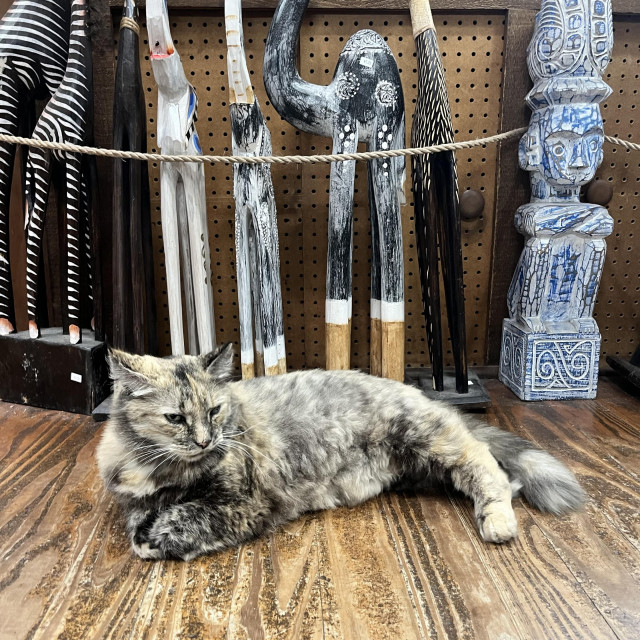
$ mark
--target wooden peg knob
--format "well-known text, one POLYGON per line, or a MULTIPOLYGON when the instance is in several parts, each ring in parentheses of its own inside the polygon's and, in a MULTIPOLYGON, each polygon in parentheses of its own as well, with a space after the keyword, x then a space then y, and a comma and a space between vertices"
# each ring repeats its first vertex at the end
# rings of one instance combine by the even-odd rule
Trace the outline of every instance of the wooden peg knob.
POLYGON ((610 202, 613 196, 613 186, 608 180, 596 179, 588 185, 586 193, 586 201, 590 203, 605 206, 610 202))
POLYGON ((460 196, 459 204, 461 217, 465 220, 474 220, 480 217, 484 209, 485 203, 483 194, 479 191, 470 189, 463 192, 460 196))

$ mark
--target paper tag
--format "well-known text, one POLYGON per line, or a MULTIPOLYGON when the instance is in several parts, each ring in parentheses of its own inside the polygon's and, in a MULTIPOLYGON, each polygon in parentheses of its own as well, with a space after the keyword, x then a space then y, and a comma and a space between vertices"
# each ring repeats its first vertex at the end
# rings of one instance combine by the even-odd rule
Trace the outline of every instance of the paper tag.
POLYGON ((72 372, 70 375, 70 380, 76 382, 81 383, 83 378, 82 379, 82 375, 75 373, 72 372))
POLYGON ((372 59, 365 56, 362 56, 359 61, 360 65, 368 68, 372 68, 374 63, 372 59))

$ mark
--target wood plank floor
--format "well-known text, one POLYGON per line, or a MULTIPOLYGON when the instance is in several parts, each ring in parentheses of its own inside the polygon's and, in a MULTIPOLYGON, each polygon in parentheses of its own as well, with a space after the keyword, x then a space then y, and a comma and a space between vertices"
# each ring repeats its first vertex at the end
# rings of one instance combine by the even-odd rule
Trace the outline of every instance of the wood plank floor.
POLYGON ((626 394, 604 376, 597 401, 522 404, 498 382, 487 382, 494 404, 486 416, 490 422, 530 438, 567 462, 580 478, 592 500, 583 512, 560 519, 540 514, 521 501, 514 501, 521 537, 506 546, 486 545, 477 535, 469 502, 440 490, 418 497, 389 494, 356 508, 310 515, 267 538, 241 548, 187 563, 146 563, 131 556, 117 507, 103 489, 93 458, 101 429, 88 418, 0 403, 0 638, 146 638, 357 639, 471 638, 500 640, 557 638, 640 639, 640 400, 626 394))

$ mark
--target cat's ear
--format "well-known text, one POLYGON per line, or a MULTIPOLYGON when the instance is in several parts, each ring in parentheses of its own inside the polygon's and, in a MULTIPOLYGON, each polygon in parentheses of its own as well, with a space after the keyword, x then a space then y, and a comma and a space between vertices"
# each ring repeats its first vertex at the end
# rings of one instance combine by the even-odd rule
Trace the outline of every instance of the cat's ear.
POLYGON ((201 361, 204 369, 216 379, 220 380, 230 378, 232 373, 233 357, 234 357, 233 348, 233 344, 229 342, 217 348, 213 351, 207 354, 200 356, 201 361))
POLYGON ((136 397, 144 396, 153 392, 155 388, 149 377, 148 367, 145 362, 145 357, 127 353, 113 348, 109 348, 107 358, 110 370, 110 375, 111 379, 122 384, 125 389, 132 395, 136 397))

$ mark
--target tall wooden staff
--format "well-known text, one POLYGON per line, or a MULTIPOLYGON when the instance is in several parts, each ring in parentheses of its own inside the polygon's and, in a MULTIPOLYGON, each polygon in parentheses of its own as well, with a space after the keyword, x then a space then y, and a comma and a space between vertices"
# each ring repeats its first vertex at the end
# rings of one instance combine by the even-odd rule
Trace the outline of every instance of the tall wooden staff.
MULTIPOLYGON (((425 319, 435 390, 443 391, 443 352, 440 313, 440 290, 438 260, 438 245, 440 248, 446 301, 456 374, 456 389, 459 394, 468 392, 463 276, 458 203, 458 184, 455 158, 453 151, 412 157, 412 166, 416 229, 425 319)), ((451 143, 454 139, 450 108, 436 32, 428 0, 411 0, 410 9, 418 60, 418 94, 412 130, 411 145, 417 147, 451 143)))
MULTIPOLYGON (((138 353, 157 354, 156 312, 150 215, 149 208, 148 168, 145 162, 116 159, 114 164, 113 219, 113 278, 114 294, 113 317, 113 346, 138 353), (145 347, 145 333, 148 341, 145 347)), ((113 139, 114 149, 146 152, 146 114, 139 60, 139 40, 138 11, 135 0, 125 0, 119 38, 114 99, 114 128, 113 139)))
MULTIPOLYGON (((251 378, 263 372, 270 375, 286 372, 286 357, 284 337, 276 209, 270 166, 266 164, 254 165, 234 164, 234 196, 236 203, 236 260, 241 338, 241 361, 243 378, 251 378), (254 341, 255 345, 255 368, 254 363, 254 341)), ((233 154, 247 156, 272 155, 271 137, 257 99, 253 91, 244 50, 242 23, 241 0, 225 0, 225 13, 233 154)))

